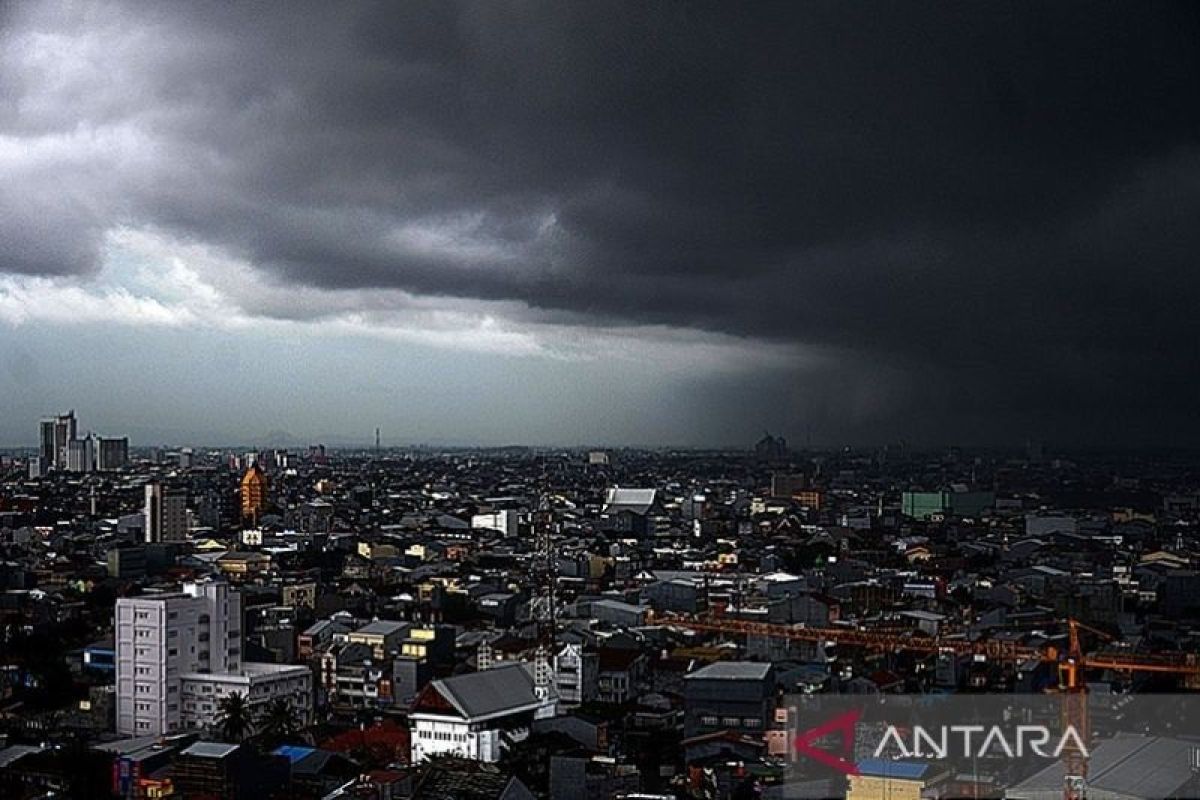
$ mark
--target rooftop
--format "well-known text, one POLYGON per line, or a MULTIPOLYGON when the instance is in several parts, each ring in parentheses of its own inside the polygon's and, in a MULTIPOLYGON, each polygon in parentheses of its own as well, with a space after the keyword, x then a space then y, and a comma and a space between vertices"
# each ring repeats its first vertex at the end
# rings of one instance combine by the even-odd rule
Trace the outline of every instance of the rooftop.
POLYGON ((464 717, 473 718, 488 717, 534 706, 539 702, 534 694, 533 678, 522 664, 512 664, 478 672, 470 673, 433 681, 430 685, 464 717))
POLYGON ((368 635, 381 635, 385 636, 402 631, 410 627, 409 623, 386 620, 375 620, 354 632, 355 634, 368 635))
POLYGON ((200 741, 190 746, 183 751, 181 755, 193 756, 203 758, 213 758, 217 759, 224 758, 237 750, 241 745, 204 741, 200 741))
POLYGON ((724 661, 711 664, 685 676, 685 680, 695 679, 722 680, 766 680, 773 666, 769 663, 724 661))
POLYGON ((931 765, 927 763, 899 761, 871 758, 862 760, 857 763, 857 768, 860 774, 873 777, 882 777, 906 780, 920 780, 930 772, 931 765))

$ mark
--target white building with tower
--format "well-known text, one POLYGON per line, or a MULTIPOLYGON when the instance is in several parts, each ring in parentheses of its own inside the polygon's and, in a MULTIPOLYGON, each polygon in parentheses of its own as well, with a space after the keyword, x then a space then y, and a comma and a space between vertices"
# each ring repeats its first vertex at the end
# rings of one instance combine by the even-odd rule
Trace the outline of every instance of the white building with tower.
POLYGON ((533 720, 553 716, 556 702, 554 698, 541 699, 535 692, 533 676, 524 664, 516 663, 430 682, 419 694, 409 715, 411 734, 411 763, 417 763, 426 758, 444 755, 453 755, 485 762, 496 762, 510 746, 528 737, 533 720))

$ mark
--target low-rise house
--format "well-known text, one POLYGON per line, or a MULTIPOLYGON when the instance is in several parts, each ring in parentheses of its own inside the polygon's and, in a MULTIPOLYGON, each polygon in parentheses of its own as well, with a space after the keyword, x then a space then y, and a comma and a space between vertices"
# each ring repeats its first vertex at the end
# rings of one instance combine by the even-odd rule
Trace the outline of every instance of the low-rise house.
POLYGON ((401 643, 408 635, 412 627, 410 623, 386 620, 376 620, 348 634, 348 641, 369 646, 376 660, 381 660, 389 655, 399 651, 401 643))
POLYGON ((270 569, 271 559, 269 555, 259 552, 252 552, 230 551, 219 557, 216 561, 216 565, 220 572, 232 580, 249 580, 264 574, 270 569))
POLYGON ((332 641, 339 635, 344 636, 349 634, 351 628, 336 621, 327 619, 318 621, 305 630, 298 636, 297 647, 297 655, 300 660, 307 661, 313 658, 324 645, 332 641))
POLYGON ((640 650, 607 647, 600 649, 598 657, 597 699, 603 702, 619 704, 630 701, 636 696, 638 683, 645 675, 647 667, 647 659, 645 653, 640 650))
POLYGON ((453 755, 485 762, 496 762, 510 745, 527 738, 533 719, 553 713, 554 701, 541 699, 535 695, 532 676, 524 665, 514 664, 433 681, 420 692, 410 711, 412 760, 415 764, 432 756, 453 755))
POLYGON ((245 662, 237 673, 188 673, 180 676, 181 727, 186 730, 207 730, 215 727, 221 715, 220 700, 234 694, 242 694, 247 700, 253 717, 255 712, 274 700, 281 699, 288 701, 301 725, 308 725, 312 718, 312 671, 306 666, 245 662))
POLYGON ((773 667, 770 663, 744 662, 717 662, 687 675, 684 682, 686 703, 685 735, 691 737, 721 731, 761 735, 773 719, 776 685, 773 667))

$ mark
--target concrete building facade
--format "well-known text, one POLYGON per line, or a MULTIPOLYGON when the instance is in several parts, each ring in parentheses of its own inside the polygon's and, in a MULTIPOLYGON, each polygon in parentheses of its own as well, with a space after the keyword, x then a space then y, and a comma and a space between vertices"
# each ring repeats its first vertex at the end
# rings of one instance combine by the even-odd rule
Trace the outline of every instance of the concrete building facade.
POLYGON ((219 725, 221 699, 238 693, 246 697, 250 710, 250 718, 254 719, 261 708, 274 700, 283 699, 291 705, 299 722, 306 726, 312 719, 312 672, 308 667, 301 665, 244 663, 242 669, 233 673, 190 673, 180 676, 180 695, 182 700, 180 728, 206 730, 219 725))
POLYGON ((179 492, 168 491, 161 483, 153 482, 145 485, 144 518, 144 539, 149 543, 186 541, 188 532, 188 524, 186 502, 186 495, 179 492))
POLYGON ((183 723, 182 676, 195 673, 237 673, 241 668, 241 595, 223 583, 189 583, 177 594, 121 598, 117 601, 115 626, 117 702, 117 731, 129 735, 159 735, 181 729, 183 723))

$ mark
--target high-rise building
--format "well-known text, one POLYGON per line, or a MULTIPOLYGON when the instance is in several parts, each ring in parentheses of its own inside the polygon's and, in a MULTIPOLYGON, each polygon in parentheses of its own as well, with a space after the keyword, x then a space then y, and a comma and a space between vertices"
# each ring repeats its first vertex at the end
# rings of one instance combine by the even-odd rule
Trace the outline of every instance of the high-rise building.
POLYGON ((786 440, 783 436, 776 437, 767 432, 754 446, 754 452, 757 459, 761 461, 785 461, 788 457, 788 449, 786 440))
POLYGON ((144 540, 150 543, 186 541, 188 530, 186 495, 181 492, 166 490, 161 483, 153 482, 145 485, 144 524, 144 540))
POLYGON ((77 438, 77 425, 74 411, 70 410, 67 414, 44 419, 40 422, 39 433, 39 454, 46 466, 62 470, 67 469, 70 443, 77 438))
POLYGON ((96 459, 96 439, 92 434, 82 439, 73 439, 68 444, 68 453, 66 467, 67 471, 78 473, 89 473, 95 469, 96 459))
POLYGON ((233 495, 214 488, 207 488, 195 501, 199 526, 221 531, 236 516, 235 509, 236 499, 233 495))
POLYGON ((97 449, 97 468, 101 471, 110 471, 122 469, 128 462, 128 439, 124 437, 117 438, 109 437, 99 437, 97 449))
POLYGON ((77 439, 77 423, 74 411, 72 410, 65 415, 58 417, 55 430, 56 466, 61 469, 67 465, 68 450, 71 442, 77 439))
POLYGON ((54 463, 55 451, 55 439, 56 419, 42 419, 39 426, 39 458, 44 470, 48 470, 54 463))
POLYGON ((243 521, 256 525, 266 502, 267 482, 266 476, 262 469, 256 464, 252 464, 245 473, 241 481, 241 505, 243 521))
POLYGON ((252 713, 273 700, 286 699, 305 724, 311 717, 311 672, 307 666, 243 663, 241 595, 223 582, 185 584, 181 593, 122 598, 117 601, 115 627, 117 703, 117 732, 128 735, 155 736, 183 730, 211 728, 219 720, 221 699, 234 693, 245 695, 252 713))

